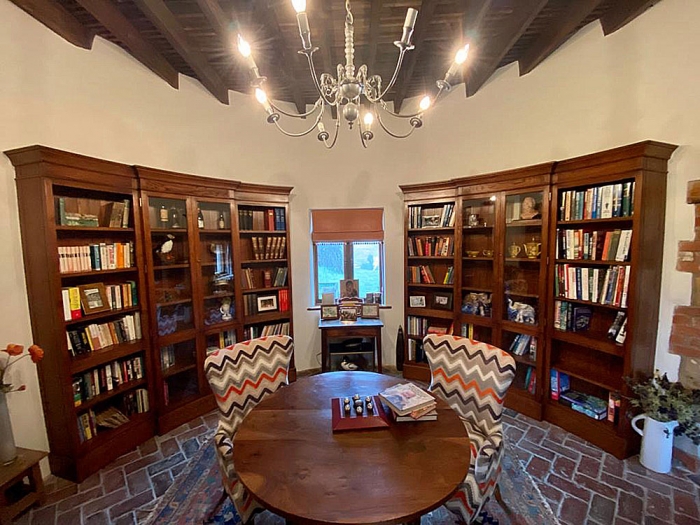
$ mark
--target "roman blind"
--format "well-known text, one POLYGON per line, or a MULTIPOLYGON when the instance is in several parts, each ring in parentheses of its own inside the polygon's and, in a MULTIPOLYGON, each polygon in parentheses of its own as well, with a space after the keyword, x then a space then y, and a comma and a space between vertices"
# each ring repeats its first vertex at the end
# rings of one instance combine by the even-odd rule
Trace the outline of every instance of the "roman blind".
POLYGON ((311 210, 312 242, 329 242, 334 241, 338 242, 357 241, 384 241, 383 208, 355 208, 351 209, 337 209, 311 210))

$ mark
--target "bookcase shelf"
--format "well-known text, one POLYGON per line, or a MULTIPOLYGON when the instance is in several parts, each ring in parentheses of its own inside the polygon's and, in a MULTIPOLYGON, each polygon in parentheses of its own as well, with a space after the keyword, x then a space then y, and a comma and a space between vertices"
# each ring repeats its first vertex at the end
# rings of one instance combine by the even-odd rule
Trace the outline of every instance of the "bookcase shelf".
POLYGON ((64 272, 59 274, 62 279, 66 279, 80 277, 90 277, 101 278, 101 276, 108 275, 126 273, 131 273, 139 271, 136 267, 130 267, 128 268, 121 268, 105 270, 94 271, 74 272, 64 272))
MULTIPOLYGON (((454 235, 454 286, 406 282, 404 308, 406 326, 410 317, 426 318, 455 332, 506 349, 529 336, 533 355, 514 355, 518 368, 506 405, 536 419, 546 419, 590 441, 620 459, 635 453, 640 442, 624 416, 629 407, 625 398, 631 395, 621 375, 651 374, 655 356, 648 350, 655 347, 662 252, 667 162, 676 146, 648 141, 569 160, 557 161, 498 173, 400 187, 404 194, 406 251, 413 237, 431 234, 454 235), (599 421, 550 400, 550 375, 552 370, 570 375, 573 389, 607 402, 609 394, 622 397, 617 423, 599 421), (612 297, 625 306, 559 297, 562 283, 568 287, 585 277, 599 279, 595 293, 612 297), (453 311, 439 317, 429 310, 410 308, 409 296, 426 295, 441 289, 454 294, 453 311), (441 208, 446 203, 454 203, 454 228, 415 228, 416 210, 441 208), (567 258, 561 247, 586 255, 594 246, 598 260, 567 258), (621 345, 608 337, 608 330, 619 331, 623 313, 626 339, 621 345), (555 320, 569 327, 574 315, 581 331, 561 331, 555 320), (535 315, 536 324, 518 323, 511 319, 535 315), (600 260, 607 250, 626 261, 600 260), (528 367, 535 384, 524 385, 528 367), (567 276, 562 264, 577 269, 567 276), (474 315, 475 311, 488 311, 489 318, 474 315), (526 255, 539 249, 540 256, 529 259, 526 255)), ((408 335, 404 356, 404 377, 429 381, 429 369, 420 355, 421 336, 408 335)), ((405 255, 406 281, 410 279, 410 269, 420 257, 405 255)), ((591 297, 582 285, 578 297, 591 297)), ((436 262, 426 257, 421 264, 436 262)))
POLYGON ((108 318, 114 316, 124 315, 135 312, 140 311, 141 307, 139 306, 111 310, 95 314, 86 315, 77 319, 73 319, 69 321, 65 321, 65 326, 71 326, 83 323, 89 323, 98 320, 108 318))
POLYGON ((75 407, 77 413, 84 412, 110 399, 121 395, 127 392, 146 385, 147 383, 146 379, 140 379, 138 380, 132 380, 116 387, 111 390, 98 395, 87 400, 81 402, 81 404, 75 407))
POLYGON ((138 341, 129 342, 111 346, 90 352, 90 353, 73 357, 71 361, 70 373, 75 374, 113 361, 143 351, 144 347, 143 340, 136 340, 138 341))
POLYGON ((120 233, 133 234, 134 228, 101 227, 74 226, 56 225, 55 228, 58 234, 64 232, 72 234, 83 233, 120 233))

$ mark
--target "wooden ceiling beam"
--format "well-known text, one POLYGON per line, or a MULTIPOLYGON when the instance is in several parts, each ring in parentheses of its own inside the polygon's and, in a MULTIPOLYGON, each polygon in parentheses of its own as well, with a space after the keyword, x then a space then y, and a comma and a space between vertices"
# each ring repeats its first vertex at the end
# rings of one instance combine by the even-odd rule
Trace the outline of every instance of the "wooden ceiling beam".
POLYGON ((570 4, 568 8, 557 17, 552 19, 529 48, 525 50, 519 60, 520 75, 522 76, 530 72, 561 46, 577 28, 604 0, 578 0, 570 4))
POLYGON ((472 61, 466 75, 466 84, 467 96, 473 96, 491 76, 495 71, 504 57, 527 29, 532 22, 549 0, 519 0, 514 5, 513 10, 501 24, 498 35, 491 40, 483 42, 478 51, 476 59, 472 61))
POLYGON ((127 47, 132 55, 144 65, 163 79, 177 90, 179 84, 178 73, 172 66, 138 31, 133 25, 119 10, 114 4, 100 0, 76 0, 80 5, 127 47))
POLYGON ((370 19, 369 36, 368 40, 369 44, 369 48, 366 62, 371 74, 376 74, 376 61, 378 44, 381 22, 380 15, 382 8, 382 0, 373 0, 371 3, 370 19))
MULTIPOLYGON (((332 15, 331 3, 326 1, 322 3, 323 23, 321 43, 320 49, 323 59, 323 72, 328 73, 335 76, 336 68, 332 58, 332 50, 334 31, 334 25, 335 21, 332 15)), ((332 120, 336 120, 338 117, 337 106, 330 106, 332 120)))
POLYGON ((258 19, 264 27, 270 29, 271 38, 273 45, 275 55, 279 58, 279 67, 284 72, 286 81, 291 92, 292 100, 299 114, 306 113, 306 104, 298 81, 294 73, 294 65, 296 61, 301 59, 301 56, 293 49, 286 45, 282 37, 282 32, 274 5, 262 5, 268 2, 256 2, 256 7, 259 11, 260 18, 258 19))
MULTIPOLYGON (((486 16, 492 6, 493 0, 470 0, 465 9, 462 25, 463 36, 464 42, 470 44, 471 56, 474 56, 478 51, 479 46, 481 42, 481 33, 486 16)), ((465 81, 465 96, 469 96, 465 81)), ((463 68, 469 67, 470 59, 463 68)))
POLYGON ((407 93, 417 61, 424 47, 424 42, 427 31, 438 3, 438 0, 423 0, 419 11, 417 20, 413 35, 412 41, 415 47, 412 51, 408 51, 403 63, 401 71, 395 87, 394 104, 394 110, 397 114, 400 110, 407 93))
POLYGON ((94 34, 80 23, 77 19, 55 0, 10 0, 17 6, 60 36, 69 42, 79 47, 86 49, 91 49, 94 38, 94 34))
POLYGON ((196 74, 201 83, 221 102, 228 105, 229 101, 228 88, 216 70, 208 62, 205 56, 191 44, 184 29, 173 14, 162 0, 134 0, 135 3, 144 14, 158 29, 196 74))
POLYGON ((604 34, 606 36, 616 31, 626 25, 660 0, 619 0, 612 5, 600 19, 604 34))

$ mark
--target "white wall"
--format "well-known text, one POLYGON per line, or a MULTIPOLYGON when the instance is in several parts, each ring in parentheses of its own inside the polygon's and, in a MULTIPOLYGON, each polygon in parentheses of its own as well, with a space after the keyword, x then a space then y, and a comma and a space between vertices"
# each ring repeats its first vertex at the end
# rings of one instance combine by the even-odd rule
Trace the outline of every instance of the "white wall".
MULTIPOLYGON (((499 72, 476 96, 465 100, 462 85, 449 95, 428 119, 425 127, 407 142, 376 138, 368 151, 361 148, 356 137, 343 134, 338 148, 328 153, 314 138, 286 139, 265 124, 261 110, 250 98, 231 92, 231 106, 222 106, 195 81, 181 77, 181 90, 175 91, 117 47, 97 39, 92 51, 78 50, 5 0, 0 0, 0 151, 36 143, 106 159, 216 177, 295 186, 291 204, 296 360, 300 370, 319 366, 318 314, 305 311, 309 301, 309 208, 383 206, 386 211, 387 290, 393 310, 385 311, 384 360, 392 363, 396 328, 401 321, 402 283, 402 203, 397 184, 449 178, 521 166, 583 154, 646 139, 662 140, 682 145, 671 160, 661 315, 656 364, 675 373, 678 361, 667 353, 672 305, 688 303, 690 278, 674 271, 676 241, 692 237, 692 210, 685 203, 685 183, 700 174, 700 117, 697 93, 700 67, 692 51, 700 46, 700 36, 690 21, 700 19, 700 2, 666 0, 614 35, 604 38, 597 23, 585 28, 531 74, 519 79, 515 65, 499 72)), ((31 335, 24 280, 13 168, 4 155, 0 159, 0 244, 7 248, 0 253, 0 342, 30 343, 31 335)), ((17 442, 26 447, 47 448, 36 376, 30 362, 17 370, 16 381, 29 383, 29 392, 12 394, 10 405, 17 442)))

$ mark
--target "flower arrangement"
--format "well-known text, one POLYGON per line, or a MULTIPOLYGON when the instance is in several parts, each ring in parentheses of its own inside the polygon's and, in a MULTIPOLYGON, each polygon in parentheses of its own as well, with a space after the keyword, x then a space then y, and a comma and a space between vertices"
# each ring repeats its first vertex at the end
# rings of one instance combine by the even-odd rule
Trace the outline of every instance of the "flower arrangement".
POLYGON ((37 345, 29 346, 28 353, 24 353, 24 346, 11 343, 4 349, 0 351, 0 392, 7 393, 26 390, 26 385, 13 386, 13 385, 5 382, 5 374, 11 367, 23 358, 30 357, 34 363, 38 363, 44 357, 44 352, 42 348, 37 345))
POLYGON ((700 445, 700 390, 694 390, 686 388, 679 382, 671 382, 665 373, 661 375, 657 369, 653 376, 641 381, 636 381, 626 377, 625 380, 637 397, 630 399, 631 405, 639 408, 648 416, 660 422, 678 421, 678 425, 675 430, 675 435, 684 435, 691 439, 695 445, 700 445))

